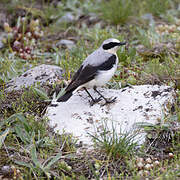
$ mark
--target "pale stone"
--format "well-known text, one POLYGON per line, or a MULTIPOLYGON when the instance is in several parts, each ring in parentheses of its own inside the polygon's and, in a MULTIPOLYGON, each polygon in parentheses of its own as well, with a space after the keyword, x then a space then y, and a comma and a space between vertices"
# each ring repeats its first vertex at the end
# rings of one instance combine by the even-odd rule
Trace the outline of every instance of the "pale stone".
POLYGON ((41 85, 49 84, 54 83, 59 79, 63 77, 62 76, 63 71, 60 67, 52 65, 47 65, 44 64, 37 66, 31 69, 30 69, 21 75, 13 79, 6 84, 6 91, 19 90, 23 88, 24 87, 26 88, 32 86, 32 85, 36 85, 37 83, 41 85))
MULTIPOLYGON (((50 121, 49 122, 50 126, 55 126, 55 131, 57 131, 61 134, 62 133, 70 133, 80 141, 84 144, 92 145, 92 140, 88 133, 93 135, 97 135, 103 132, 103 125, 106 124, 109 131, 111 133, 114 126, 117 133, 128 132, 133 132, 136 128, 137 123, 148 123, 155 124, 159 122, 163 122, 163 118, 165 114, 169 111, 168 107, 175 101, 175 93, 173 89, 168 86, 150 85, 143 85, 137 86, 128 87, 118 90, 99 88, 100 92, 106 97, 117 97, 116 102, 114 103, 103 106, 104 101, 102 100, 98 103, 90 107, 89 101, 90 99, 85 91, 81 91, 77 92, 66 102, 51 102, 58 105, 55 107, 48 107, 46 114, 50 121)), ((145 138, 145 133, 142 131, 136 139, 140 144, 144 142, 145 138)), ((99 97, 91 88, 89 91, 93 97, 99 97)))

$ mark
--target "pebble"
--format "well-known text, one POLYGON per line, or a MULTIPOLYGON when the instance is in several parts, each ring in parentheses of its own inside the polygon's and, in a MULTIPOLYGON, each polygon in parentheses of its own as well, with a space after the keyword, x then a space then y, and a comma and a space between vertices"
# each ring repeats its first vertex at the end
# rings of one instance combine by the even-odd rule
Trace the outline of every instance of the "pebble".
POLYGON ((2 167, 1 170, 2 174, 5 175, 9 174, 13 172, 13 170, 10 166, 6 165, 2 167))
POLYGON ((57 20, 57 23, 71 23, 75 21, 76 19, 74 15, 70 12, 67 12, 66 14, 57 20))
POLYGON ((146 161, 147 163, 151 164, 152 162, 151 158, 147 158, 146 161))
POLYGON ((156 166, 159 166, 160 164, 160 163, 157 159, 156 162, 155 160, 153 164, 156 166))
POLYGON ((56 43, 56 46, 65 46, 69 49, 73 48, 74 46, 75 48, 75 43, 73 41, 65 39, 63 39, 56 43))
POLYGON ((143 167, 147 170, 148 170, 152 169, 151 164, 147 164, 143 167))
POLYGON ((174 157, 174 154, 173 153, 169 153, 169 157, 172 158, 174 157))
POLYGON ((138 169, 143 169, 144 165, 142 162, 138 162, 137 165, 138 169))

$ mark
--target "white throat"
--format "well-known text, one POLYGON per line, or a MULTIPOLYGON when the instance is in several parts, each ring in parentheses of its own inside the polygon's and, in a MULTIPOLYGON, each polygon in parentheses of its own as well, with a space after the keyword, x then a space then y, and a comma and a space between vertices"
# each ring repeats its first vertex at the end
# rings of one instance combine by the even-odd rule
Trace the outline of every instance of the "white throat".
POLYGON ((104 51, 112 54, 117 55, 116 53, 119 48, 120 47, 114 47, 116 48, 107 49, 109 50, 104 50, 104 51))

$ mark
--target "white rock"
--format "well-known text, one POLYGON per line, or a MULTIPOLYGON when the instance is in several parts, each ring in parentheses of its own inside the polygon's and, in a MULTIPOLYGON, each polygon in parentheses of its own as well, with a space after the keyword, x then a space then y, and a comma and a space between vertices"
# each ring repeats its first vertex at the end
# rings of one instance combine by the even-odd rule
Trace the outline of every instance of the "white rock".
MULTIPOLYGON (((110 132, 112 129, 112 124, 113 124, 117 132, 127 132, 131 131, 135 129, 135 124, 141 122, 150 123, 154 124, 158 122, 157 119, 161 120, 164 114, 168 112, 167 105, 173 103, 175 95, 173 89, 168 86, 148 85, 143 85, 139 86, 135 86, 124 88, 120 90, 116 90, 99 88, 100 92, 106 97, 117 97, 116 102, 112 104, 101 106, 104 102, 103 100, 97 104, 90 106, 89 103, 90 98, 88 96, 85 91, 80 91, 74 94, 67 102, 63 102, 57 103, 58 107, 48 107, 47 111, 47 115, 50 121, 49 122, 50 126, 56 126, 54 130, 60 133, 66 132, 67 133, 71 133, 81 141, 85 144, 91 145, 92 141, 88 133, 93 134, 102 132, 102 126, 105 122, 110 132)), ((144 142, 145 137, 145 133, 141 133, 138 138, 139 143, 144 142)), ((90 92, 94 97, 98 97, 96 93, 90 88, 90 92)))
POLYGON ((71 23, 75 21, 76 19, 76 18, 71 12, 67 12, 65 15, 58 19, 57 23, 71 23))
POLYGON ((36 84, 37 83, 41 84, 39 85, 44 85, 48 83, 53 83, 55 82, 62 77, 63 70, 60 67, 52 65, 47 65, 43 64, 38 66, 37 66, 31 69, 30 69, 24 73, 20 76, 13 79, 6 84, 6 91, 19 90, 23 87, 28 87, 36 84))
POLYGON ((75 43, 73 41, 65 39, 63 39, 56 43, 56 46, 63 46, 63 45, 70 49, 74 47, 75 47, 75 43))

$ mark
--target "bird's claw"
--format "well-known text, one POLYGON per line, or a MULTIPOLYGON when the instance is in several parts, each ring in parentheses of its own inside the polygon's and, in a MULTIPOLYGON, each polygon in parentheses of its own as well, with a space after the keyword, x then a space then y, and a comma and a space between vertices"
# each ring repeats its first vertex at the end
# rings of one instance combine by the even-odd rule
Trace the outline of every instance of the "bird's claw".
POLYGON ((100 98, 95 98, 95 99, 90 101, 90 106, 92 106, 97 103, 101 100, 101 96, 100 98))
POLYGON ((54 104, 52 103, 48 106, 53 107, 57 107, 58 105, 59 104, 54 104))
POLYGON ((113 97, 115 98, 107 98, 106 97, 105 102, 102 106, 106 105, 107 104, 114 103, 116 101, 117 97, 113 97))

